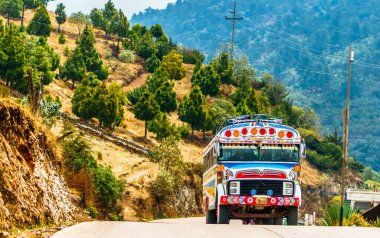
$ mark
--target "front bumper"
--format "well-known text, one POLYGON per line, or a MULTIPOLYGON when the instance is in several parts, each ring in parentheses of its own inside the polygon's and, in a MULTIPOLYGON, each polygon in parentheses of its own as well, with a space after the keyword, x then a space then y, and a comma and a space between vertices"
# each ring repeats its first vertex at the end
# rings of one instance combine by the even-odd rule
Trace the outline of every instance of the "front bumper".
POLYGON ((222 205, 238 205, 259 206, 295 206, 295 207, 300 205, 300 198, 292 197, 265 197, 245 196, 221 196, 220 199, 219 204, 222 205))

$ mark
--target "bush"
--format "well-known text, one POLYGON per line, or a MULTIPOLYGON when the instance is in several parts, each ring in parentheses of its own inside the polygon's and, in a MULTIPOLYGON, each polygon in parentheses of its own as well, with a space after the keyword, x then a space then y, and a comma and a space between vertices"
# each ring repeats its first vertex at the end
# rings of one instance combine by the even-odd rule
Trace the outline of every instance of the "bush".
POLYGON ((63 50, 63 54, 66 58, 67 57, 69 56, 71 52, 68 46, 66 46, 63 50))
POLYGON ((117 180, 117 178, 113 175, 111 170, 109 167, 105 167, 100 165, 94 172, 94 179, 95 189, 98 194, 99 194, 101 201, 103 205, 109 207, 115 204, 117 199, 120 199, 122 196, 124 185, 121 181, 117 180))
MULTIPOLYGON (((340 215, 340 205, 331 205, 333 206, 329 206, 324 212, 322 222, 321 220, 320 225, 325 226, 337 226, 339 225, 340 215)), ((344 219, 348 219, 353 212, 349 205, 345 204, 344 207, 344 212, 343 217, 344 219)))
POLYGON ((148 72, 152 73, 158 68, 161 66, 161 62, 154 53, 146 62, 146 67, 148 72))
POLYGON ((87 208, 87 210, 91 218, 96 219, 98 213, 96 208, 92 207, 88 207, 90 208, 87 208))
POLYGON ((60 43, 58 44, 65 44, 66 42, 65 36, 62 31, 59 36, 58 42, 60 43))
POLYGON ((126 49, 122 51, 119 56, 119 61, 125 63, 134 63, 135 61, 135 56, 132 51, 128 50, 126 50, 126 49))
POLYGON ((161 169, 158 174, 156 178, 152 183, 151 187, 152 193, 156 199, 157 199, 161 201, 165 199, 167 197, 173 194, 175 187, 175 183, 173 175, 168 171, 164 169, 161 169))
POLYGON ((158 140, 162 140, 162 139, 170 137, 170 136, 179 137, 179 134, 175 125, 171 124, 167 117, 167 114, 163 113, 160 113, 160 114, 156 116, 156 118, 151 121, 148 122, 148 130, 156 134, 158 140))
POLYGON ((344 219, 343 223, 345 227, 346 226, 351 226, 368 227, 372 225, 359 213, 351 213, 348 218, 344 219))
POLYGON ((145 89, 145 87, 143 86, 139 88, 135 88, 131 91, 127 92, 127 98, 129 102, 131 105, 132 106, 136 105, 137 104, 145 89))
POLYGON ((180 134, 181 138, 184 139, 189 139, 191 135, 189 128, 186 126, 182 126, 182 125, 177 128, 177 129, 180 134))
POLYGON ((378 218, 374 221, 373 221, 371 225, 375 227, 380 227, 380 217, 376 217, 378 218))
POLYGON ((10 88, 6 87, 8 86, 0 85, 0 98, 6 98, 10 97, 10 88))

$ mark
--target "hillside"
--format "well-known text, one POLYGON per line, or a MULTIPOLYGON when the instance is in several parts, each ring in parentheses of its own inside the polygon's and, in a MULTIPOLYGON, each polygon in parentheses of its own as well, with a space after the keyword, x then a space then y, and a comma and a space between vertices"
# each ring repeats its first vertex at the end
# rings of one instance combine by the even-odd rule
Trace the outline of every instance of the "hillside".
POLYGON ((0 157, 0 230, 9 230, 17 228, 22 228, 45 225, 49 224, 58 226, 72 224, 78 212, 74 207, 70 199, 67 185, 63 177, 62 164, 60 150, 56 143, 55 139, 50 132, 46 131, 38 121, 26 111, 12 101, 0 99, 0 142, 1 146, 0 157))
MULTIPOLYGON (((298 1, 287 0, 275 1, 253 1, 243 0, 238 2, 237 9, 238 15, 243 17, 244 21, 238 21, 236 27, 236 55, 248 55, 252 64, 259 73, 268 72, 288 86, 291 92, 289 96, 296 105, 306 105, 312 107, 320 117, 325 133, 342 127, 342 111, 345 101, 347 74, 348 50, 351 43, 355 52, 355 61, 353 67, 350 135, 350 155, 380 171, 377 149, 380 145, 380 135, 379 116, 375 107, 380 101, 380 97, 377 88, 380 75, 379 4, 371 1, 347 1, 343 0, 331 1, 316 0, 298 1)), ((209 0, 205 1, 181 0, 163 10, 149 9, 133 17, 131 22, 149 26, 160 23, 173 39, 187 46, 199 49, 206 54, 209 61, 224 44, 229 44, 231 39, 231 23, 223 19, 233 7, 232 1, 223 1, 209 0)))
MULTIPOLYGON (((99 123, 98 119, 84 120, 80 119, 73 115, 72 105, 71 101, 74 96, 75 89, 80 88, 80 83, 75 84, 74 91, 71 87, 71 82, 60 79, 54 79, 50 84, 44 87, 44 96, 58 96, 62 105, 61 111, 66 115, 57 119, 51 130, 55 137, 59 138, 68 132, 74 135, 63 139, 63 147, 70 143, 76 147, 75 139, 83 137, 90 147, 85 153, 90 160, 90 165, 95 167, 94 171, 105 169, 109 166, 114 176, 122 181, 125 186, 119 195, 117 202, 104 204, 97 198, 91 190, 95 183, 88 174, 82 157, 73 166, 67 158, 60 160, 67 166, 66 177, 72 198, 76 203, 89 209, 88 213, 94 218, 108 220, 118 220, 122 219, 132 221, 165 217, 192 216, 201 214, 201 198, 202 151, 212 137, 211 130, 206 133, 206 139, 202 139, 203 133, 197 130, 194 138, 184 138, 179 142, 178 147, 183 159, 173 179, 183 178, 180 182, 182 187, 166 200, 152 193, 152 183, 163 174, 162 164, 155 162, 151 156, 131 149, 123 144, 138 146, 149 152, 156 151, 158 146, 163 145, 155 133, 149 132, 145 140, 144 135, 144 121, 137 120, 130 105, 125 106, 122 123, 112 130, 99 128, 99 123), (74 173, 77 165, 80 169, 79 173, 74 173), (98 214, 90 214, 97 208, 98 214), (177 201, 173 206, 171 198, 177 201), (69 121, 68 117, 75 118, 69 121), (91 165, 95 161, 97 165, 91 165)), ((138 57, 134 63, 121 63, 119 68, 114 71, 110 70, 110 75, 105 81, 108 86, 114 83, 120 84, 124 94, 136 89, 145 84, 152 74, 147 72, 145 59, 138 57)), ((47 40, 48 44, 61 58, 60 65, 64 64, 66 60, 64 53, 66 46, 72 51, 76 46, 75 41, 80 37, 75 24, 68 22, 62 25, 67 44, 58 44, 59 35, 53 13, 49 13, 55 29, 47 40)), ((325 189, 333 192, 337 191, 333 175, 325 175, 308 161, 302 161, 303 167, 301 178, 305 188, 325 187, 325 189)), ((178 100, 182 101, 191 91, 191 79, 195 70, 195 66, 190 64, 183 64, 184 76, 175 82, 173 87, 178 100)), ((104 32, 95 28, 95 48, 101 55, 104 65, 108 64, 105 54, 106 50, 115 43, 111 37, 105 36, 104 32)), ((221 84, 221 95, 215 96, 206 96, 207 107, 214 105, 216 101, 226 97, 237 91, 235 86, 221 84)), ((171 123, 177 126, 188 126, 179 119, 178 111, 169 113, 168 118, 171 123)), ((312 201, 313 195, 309 197, 305 196, 305 203, 311 207, 316 206, 312 201)), ((35 11, 27 10, 26 15, 26 22, 29 23, 35 11)), ((275 111, 275 107, 267 106, 270 113, 275 111)), ((257 90, 258 97, 265 94, 262 90, 257 90)), ((304 109, 296 109, 300 111, 305 114, 304 109)), ((77 160, 75 152, 73 157, 77 160)), ((64 156, 68 151, 63 151, 64 156)), ((162 190, 167 191, 165 186, 162 190)), ((20 24, 16 20, 15 24, 20 24)))

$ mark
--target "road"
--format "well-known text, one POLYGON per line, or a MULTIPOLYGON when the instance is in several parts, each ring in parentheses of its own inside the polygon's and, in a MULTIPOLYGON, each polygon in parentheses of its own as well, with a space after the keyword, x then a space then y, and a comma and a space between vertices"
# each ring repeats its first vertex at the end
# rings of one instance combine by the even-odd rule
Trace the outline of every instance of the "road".
POLYGON ((380 228, 344 227, 323 227, 311 226, 307 227, 301 226, 296 227, 286 226, 270 226, 248 225, 243 225, 238 221, 233 221, 228 225, 208 225, 204 224, 204 218, 188 218, 184 219, 180 219, 160 220, 147 223, 135 222, 92 222, 82 223, 65 229, 52 236, 54 238, 119 238, 172 238, 209 238, 213 237, 224 238, 238 237, 249 237, 282 238, 361 238, 380 238, 380 228))

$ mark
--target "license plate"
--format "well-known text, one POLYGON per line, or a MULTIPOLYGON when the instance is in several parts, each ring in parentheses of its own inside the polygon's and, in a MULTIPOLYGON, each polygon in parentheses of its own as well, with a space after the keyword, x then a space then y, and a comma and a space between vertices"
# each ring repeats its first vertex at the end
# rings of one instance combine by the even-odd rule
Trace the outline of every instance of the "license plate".
POLYGON ((256 198, 256 204, 261 205, 266 205, 267 203, 267 198, 256 198))

